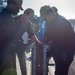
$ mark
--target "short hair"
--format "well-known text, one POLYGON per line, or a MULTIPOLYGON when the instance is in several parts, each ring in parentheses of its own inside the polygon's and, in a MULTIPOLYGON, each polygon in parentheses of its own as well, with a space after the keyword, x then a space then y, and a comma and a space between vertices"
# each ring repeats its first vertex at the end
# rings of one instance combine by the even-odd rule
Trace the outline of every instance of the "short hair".
POLYGON ((34 14, 34 10, 30 8, 26 9, 26 11, 25 9, 24 14, 29 15, 33 12, 34 14))
POLYGON ((52 8, 55 13, 58 13, 58 9, 54 6, 52 8))
POLYGON ((42 18, 43 19, 44 19, 46 15, 50 13, 54 13, 52 8, 48 5, 44 5, 46 6, 42 6, 40 10, 40 15, 42 18))

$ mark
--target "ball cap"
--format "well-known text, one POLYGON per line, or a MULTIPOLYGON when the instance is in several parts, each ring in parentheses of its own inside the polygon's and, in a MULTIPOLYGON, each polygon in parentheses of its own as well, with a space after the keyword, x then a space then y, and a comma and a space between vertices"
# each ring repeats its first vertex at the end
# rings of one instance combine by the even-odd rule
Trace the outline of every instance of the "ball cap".
POLYGON ((20 10, 23 10, 22 6, 23 0, 7 0, 8 5, 9 4, 13 2, 14 1, 17 3, 20 10))

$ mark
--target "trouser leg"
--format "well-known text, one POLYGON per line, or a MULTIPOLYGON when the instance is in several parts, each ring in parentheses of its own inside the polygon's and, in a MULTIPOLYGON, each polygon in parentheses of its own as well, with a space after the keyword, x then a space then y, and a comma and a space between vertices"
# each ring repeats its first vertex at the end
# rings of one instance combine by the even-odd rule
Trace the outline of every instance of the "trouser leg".
POLYGON ((25 56, 24 52, 20 52, 22 53, 17 53, 17 54, 19 61, 22 74, 22 75, 26 75, 26 65, 25 56))

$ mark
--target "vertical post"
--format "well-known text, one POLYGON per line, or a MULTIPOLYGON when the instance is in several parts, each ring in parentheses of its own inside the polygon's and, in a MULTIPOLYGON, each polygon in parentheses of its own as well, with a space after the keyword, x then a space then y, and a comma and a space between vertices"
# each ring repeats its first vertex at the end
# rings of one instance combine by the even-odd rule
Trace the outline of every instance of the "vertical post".
POLYGON ((47 67, 46 62, 46 54, 47 48, 46 50, 46 45, 43 45, 43 75, 46 75, 46 65, 47 67))
POLYGON ((43 75, 46 75, 47 73, 47 65, 46 54, 48 49, 50 49, 49 45, 43 45, 43 75))
POLYGON ((34 43, 32 46, 32 75, 36 75, 36 45, 34 43))
MULTIPOLYGON (((32 55, 32 75, 37 75, 36 72, 37 74, 36 67, 37 69, 36 65, 37 66, 36 62, 38 59, 36 61, 37 56, 36 58, 37 54, 36 56, 36 46, 37 45, 33 44, 32 55)), ((43 71, 43 75, 46 75, 47 73, 47 64, 46 57, 47 49, 49 49, 49 45, 43 45, 43 69, 42 67, 43 71)), ((42 63, 42 58, 41 61, 42 63)), ((40 58, 39 57, 39 59, 40 59, 40 58)), ((38 60, 38 62, 39 62, 39 61, 38 60)), ((39 71, 38 70, 38 72, 39 72, 39 71)), ((41 72, 42 72, 42 71, 41 70, 41 72)))

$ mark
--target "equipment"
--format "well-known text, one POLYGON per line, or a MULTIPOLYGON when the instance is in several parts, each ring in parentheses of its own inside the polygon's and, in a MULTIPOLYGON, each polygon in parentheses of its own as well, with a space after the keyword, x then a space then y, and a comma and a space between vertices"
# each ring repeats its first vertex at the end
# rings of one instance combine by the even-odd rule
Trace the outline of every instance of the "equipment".
POLYGON ((36 44, 36 46, 34 43, 32 50, 32 75, 46 75, 47 73, 47 67, 46 54, 47 50, 49 49, 49 45, 36 44))

